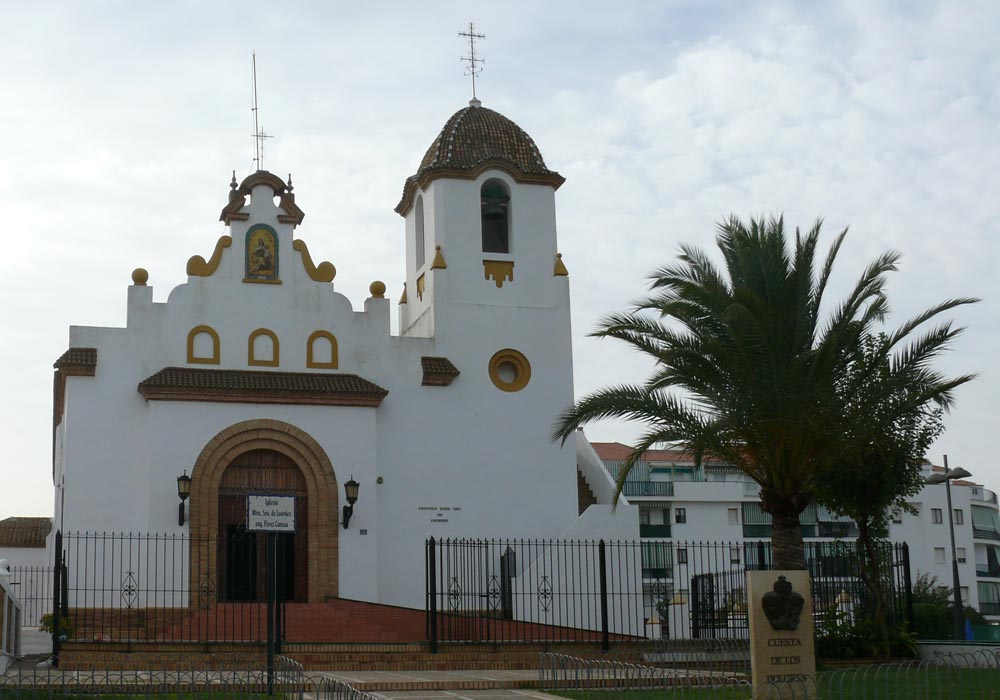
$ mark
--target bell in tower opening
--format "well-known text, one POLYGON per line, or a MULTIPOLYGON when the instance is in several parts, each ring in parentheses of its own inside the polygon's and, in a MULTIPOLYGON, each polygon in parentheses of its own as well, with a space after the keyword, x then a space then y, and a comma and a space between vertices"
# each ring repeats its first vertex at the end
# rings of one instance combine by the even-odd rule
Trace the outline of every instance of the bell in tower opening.
POLYGON ((488 253, 509 253, 509 210, 510 194, 505 184, 499 180, 491 179, 484 183, 481 190, 482 251, 488 253))

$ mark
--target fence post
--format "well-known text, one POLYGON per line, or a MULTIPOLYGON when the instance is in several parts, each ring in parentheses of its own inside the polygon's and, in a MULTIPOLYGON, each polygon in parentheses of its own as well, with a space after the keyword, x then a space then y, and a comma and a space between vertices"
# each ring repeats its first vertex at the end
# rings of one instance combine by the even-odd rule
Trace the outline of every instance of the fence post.
POLYGON ((55 551, 53 596, 52 631, 52 667, 58 667, 60 648, 60 623, 62 615, 62 600, 61 589, 65 582, 62 579, 63 566, 62 557, 62 535, 61 530, 56 530, 54 547, 55 551))
POLYGON ((266 610, 267 622, 266 626, 267 642, 266 662, 267 668, 267 696, 274 696, 275 646, 275 612, 276 582, 276 534, 272 532, 266 532, 266 610))
POLYGON ((903 564, 904 584, 905 589, 904 596, 906 622, 912 626, 914 617, 913 605, 912 588, 909 549, 908 543, 903 542, 901 547, 902 551, 903 564))
POLYGON ((435 538, 431 537, 426 543, 427 561, 427 607, 430 650, 432 654, 438 653, 437 616, 436 563, 436 555, 435 538))
POLYGON ((602 636, 601 637, 601 649, 605 652, 609 651, 610 646, 609 641, 608 606, 607 575, 606 544, 603 539, 599 541, 599 565, 600 587, 601 621, 602 636))

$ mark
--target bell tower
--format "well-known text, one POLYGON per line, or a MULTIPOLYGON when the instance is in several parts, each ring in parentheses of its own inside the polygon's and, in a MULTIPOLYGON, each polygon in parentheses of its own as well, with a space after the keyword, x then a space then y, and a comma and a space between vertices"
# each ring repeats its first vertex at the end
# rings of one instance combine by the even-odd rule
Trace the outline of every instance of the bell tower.
POLYGON ((470 331, 463 309, 477 307, 479 321, 512 322, 511 309, 562 310, 568 315, 568 293, 565 268, 557 254, 554 192, 565 180, 556 172, 548 169, 533 139, 513 121, 473 99, 468 106, 453 114, 425 154, 416 174, 406 180, 402 198, 395 210, 406 220, 406 292, 399 309, 401 334, 437 338, 461 327, 470 331))

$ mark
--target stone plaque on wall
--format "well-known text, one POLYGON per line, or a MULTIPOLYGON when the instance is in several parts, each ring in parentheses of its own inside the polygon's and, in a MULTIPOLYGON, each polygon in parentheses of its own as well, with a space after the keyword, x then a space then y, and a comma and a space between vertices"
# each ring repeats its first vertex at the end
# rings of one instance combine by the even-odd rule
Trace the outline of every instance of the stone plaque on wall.
POLYGON ((752 571, 747 573, 748 618, 750 633, 751 667, 755 700, 788 697, 793 689, 795 698, 815 698, 815 656, 810 581, 807 571, 752 571))

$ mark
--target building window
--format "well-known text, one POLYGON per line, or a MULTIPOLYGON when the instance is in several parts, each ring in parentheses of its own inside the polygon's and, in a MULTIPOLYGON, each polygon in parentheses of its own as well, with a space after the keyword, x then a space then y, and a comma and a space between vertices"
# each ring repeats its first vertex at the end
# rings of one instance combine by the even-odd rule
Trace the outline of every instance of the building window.
POLYGON ((675 508, 675 523, 686 523, 686 508, 675 508))
POLYGON ((189 333, 187 340, 187 362, 193 364, 220 364, 220 343, 218 334, 212 327, 205 325, 195 326, 189 333))
POLYGON ((278 366, 280 357, 279 352, 279 340, 274 332, 265 328, 260 328, 252 332, 248 338, 248 364, 252 366, 278 366))
POLYGON ((507 392, 516 392, 522 390, 529 382, 531 375, 531 367, 526 357, 518 351, 509 348, 496 352, 489 361, 488 369, 490 378, 496 387, 507 392))
POLYGON ((665 525, 670 523, 670 509, 665 507, 662 511, 662 521, 665 525))
POLYGON ((941 508, 932 508, 931 511, 933 524, 943 524, 943 514, 941 508))
POLYGON ((639 512, 639 519, 640 525, 651 525, 650 511, 642 508, 639 512))
POLYGON ((730 562, 733 564, 740 564, 740 551, 738 547, 730 547, 730 562))
POLYGON ((957 550, 957 555, 956 555, 958 563, 965 563, 967 556, 966 552, 966 548, 962 547, 958 547, 957 550))
POLYGON ((687 548, 679 548, 677 551, 677 560, 678 564, 688 564, 688 552, 687 548))
POLYGON ((306 367, 311 368, 338 369, 338 344, 334 335, 328 331, 318 330, 310 335, 307 341, 306 367))
POLYGON ((482 251, 488 253, 501 253, 506 254, 510 252, 509 237, 509 213, 510 195, 506 185, 500 180, 492 179, 487 181, 482 185, 481 193, 482 251))
POLYGON ((961 508, 953 509, 953 523, 956 525, 960 525, 964 524, 964 512, 961 508))
POLYGON ((960 598, 963 604, 964 605, 968 605, 969 601, 969 588, 966 586, 960 586, 960 598))
POLYGON ((424 217, 424 210, 422 197, 418 195, 415 206, 415 241, 416 269, 420 269, 425 264, 425 240, 424 217))
POLYGON ((902 524, 902 511, 899 509, 893 509, 891 517, 893 523, 898 524, 902 524))
POLYGON ((739 525, 739 512, 737 508, 728 508, 728 523, 731 525, 739 525))
POLYGON ((934 551, 934 563, 939 564, 945 564, 945 547, 935 547, 933 551, 934 551))

